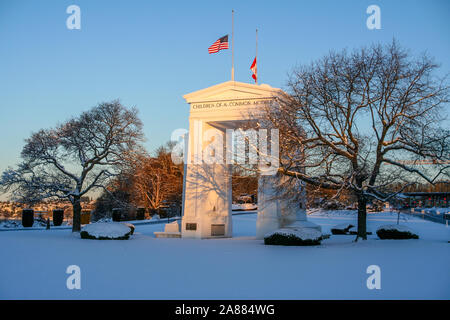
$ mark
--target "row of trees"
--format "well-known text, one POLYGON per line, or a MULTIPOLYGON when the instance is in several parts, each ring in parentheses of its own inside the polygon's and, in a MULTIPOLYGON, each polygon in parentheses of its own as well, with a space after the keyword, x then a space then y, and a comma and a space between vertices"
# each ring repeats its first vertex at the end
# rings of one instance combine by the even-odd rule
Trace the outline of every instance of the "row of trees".
MULTIPOLYGON (((449 180, 449 142, 450 132, 445 125, 445 117, 449 101, 446 80, 437 78, 438 65, 425 55, 414 58, 394 41, 388 45, 378 45, 350 52, 331 53, 311 64, 294 69, 290 76, 286 95, 277 98, 277 103, 267 108, 264 126, 279 129, 280 165, 278 174, 286 177, 278 187, 280 197, 292 197, 291 190, 298 187, 298 179, 307 184, 309 189, 332 190, 335 196, 344 193, 358 200, 358 238, 366 239, 366 204, 370 199, 387 200, 416 183, 432 184, 449 180), (423 160, 434 160, 434 166, 418 166, 402 160, 423 160)), ((181 201, 183 167, 172 163, 170 156, 171 145, 160 148, 153 156, 147 155, 140 144, 143 140, 142 125, 135 109, 127 109, 117 101, 101 104, 53 129, 41 130, 27 139, 21 154, 23 160, 16 169, 9 168, 1 175, 0 186, 18 199, 32 199, 38 201, 48 198, 68 198, 73 205, 73 231, 80 231, 80 198, 97 188, 104 189, 104 197, 157 209, 166 201, 181 201)), ((251 179, 245 179, 249 189, 255 189, 256 175, 251 179)))
POLYGON ((25 141, 25 145, 21 153, 22 162, 15 169, 9 168, 1 175, 0 186, 4 192, 10 192, 13 199, 24 202, 39 202, 48 198, 67 199, 72 203, 73 211, 73 231, 80 231, 81 198, 96 189, 103 188, 126 167, 127 160, 140 150, 140 142, 143 141, 142 124, 135 108, 127 109, 116 100, 109 103, 103 103, 51 129, 43 129, 33 134, 25 141))
POLYGON ((450 184, 449 182, 437 181, 437 182, 433 184, 425 183, 409 183, 408 185, 400 184, 400 183, 393 186, 393 190, 398 191, 402 190, 405 192, 450 192, 450 184))
POLYGON ((165 146, 159 147, 153 156, 143 152, 136 154, 126 162, 126 168, 109 183, 102 194, 97 201, 96 212, 97 217, 107 215, 116 207, 127 209, 129 210, 138 207, 150 208, 156 210, 163 206, 171 204, 181 208, 183 180, 183 164, 174 164, 171 159, 171 152, 172 146, 170 143, 165 146))
POLYGON ((107 103, 101 103, 90 110, 61 124, 54 128, 38 131, 28 138, 21 154, 23 160, 15 169, 9 168, 1 175, 0 185, 3 191, 11 193, 12 198, 16 201, 30 204, 37 203, 45 199, 66 199, 71 202, 73 210, 73 231, 80 231, 81 198, 99 188, 102 193, 97 202, 97 212, 106 211, 110 214, 113 207, 127 208, 140 206, 156 209, 162 206, 164 202, 181 203, 183 166, 173 164, 171 160, 171 144, 159 148, 154 156, 147 154, 142 146, 143 139, 142 124, 135 108, 126 108, 118 100, 107 103))
MULTIPOLYGON (((171 159, 172 143, 169 143, 157 149, 153 156, 145 153, 135 154, 133 158, 128 160, 127 169, 122 172, 109 183, 102 194, 97 200, 96 215, 100 217, 107 215, 116 207, 122 208, 126 210, 132 210, 137 207, 149 208, 151 210, 156 210, 169 204, 181 209, 184 168, 183 164, 174 164, 171 159)), ((234 166, 232 174, 232 189, 233 201, 237 201, 241 195, 245 194, 252 195, 256 195, 258 187, 258 176, 252 171, 238 166, 234 166)))

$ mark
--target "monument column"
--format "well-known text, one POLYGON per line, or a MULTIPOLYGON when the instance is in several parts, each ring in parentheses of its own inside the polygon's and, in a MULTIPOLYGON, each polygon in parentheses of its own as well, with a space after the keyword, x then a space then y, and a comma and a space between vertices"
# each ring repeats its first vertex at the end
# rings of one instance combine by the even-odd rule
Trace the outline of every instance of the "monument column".
POLYGON ((188 162, 186 166, 184 192, 183 214, 182 223, 182 237, 189 238, 232 237, 231 211, 231 181, 230 166, 223 162, 223 145, 224 133, 220 130, 213 127, 206 121, 191 119, 188 152, 188 162))
POLYGON ((293 182, 291 187, 288 182, 284 188, 293 188, 291 198, 288 194, 282 195, 277 195, 276 187, 286 182, 289 178, 278 174, 270 176, 261 176, 259 180, 258 193, 258 210, 256 234, 256 239, 263 239, 265 234, 269 233, 281 228, 293 229, 310 228, 321 231, 321 227, 307 220, 306 209, 306 190, 304 184, 298 180, 293 182))
POLYGON ((265 234, 276 230, 280 228, 280 216, 281 212, 280 201, 274 197, 276 197, 276 191, 274 187, 277 183, 279 178, 277 173, 276 175, 260 175, 258 182, 258 210, 256 226, 256 239, 263 239, 265 234))
POLYGON ((291 178, 284 176, 280 179, 285 179, 288 183, 286 184, 292 186, 292 197, 285 197, 281 201, 281 228, 289 228, 293 229, 308 228, 315 229, 321 232, 321 226, 313 223, 307 220, 306 209, 306 188, 305 183, 299 180, 287 181, 291 178))

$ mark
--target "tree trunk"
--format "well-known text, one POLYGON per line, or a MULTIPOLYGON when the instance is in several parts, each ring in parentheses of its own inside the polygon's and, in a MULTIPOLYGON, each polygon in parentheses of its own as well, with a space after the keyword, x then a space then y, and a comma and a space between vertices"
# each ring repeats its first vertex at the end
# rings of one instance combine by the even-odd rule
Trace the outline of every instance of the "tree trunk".
POLYGON ((362 194, 358 194, 358 217, 357 236, 355 240, 357 242, 358 238, 362 238, 363 240, 367 240, 366 225, 366 218, 367 214, 366 213, 366 209, 367 199, 362 194))
POLYGON ((80 198, 79 196, 75 196, 73 200, 73 221, 72 232, 80 232, 81 230, 81 207, 80 198))

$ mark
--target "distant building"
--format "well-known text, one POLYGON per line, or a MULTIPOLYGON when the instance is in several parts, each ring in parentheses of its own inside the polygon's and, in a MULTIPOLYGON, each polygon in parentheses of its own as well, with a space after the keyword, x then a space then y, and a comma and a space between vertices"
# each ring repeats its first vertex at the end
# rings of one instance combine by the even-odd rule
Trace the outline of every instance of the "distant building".
POLYGON ((406 192, 399 194, 395 201, 395 206, 401 208, 410 208, 423 207, 427 208, 434 207, 442 207, 446 208, 449 206, 448 203, 450 192, 406 192))

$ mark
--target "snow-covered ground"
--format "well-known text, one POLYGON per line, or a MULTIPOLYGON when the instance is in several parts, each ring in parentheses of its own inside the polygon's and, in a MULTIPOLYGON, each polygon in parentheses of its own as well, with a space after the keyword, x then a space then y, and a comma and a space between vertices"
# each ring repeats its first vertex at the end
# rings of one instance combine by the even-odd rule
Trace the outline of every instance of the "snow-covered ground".
MULTIPOLYGON (((406 215, 401 215, 401 224, 406 225, 419 234, 420 240, 379 240, 375 233, 366 241, 352 242, 355 236, 333 235, 319 246, 299 247, 265 246, 261 240, 255 240, 256 214, 246 214, 233 216, 233 238, 208 240, 172 239, 158 239, 153 236, 153 231, 163 231, 164 224, 137 225, 134 235, 128 240, 83 240, 69 230, 40 230, 0 232, 0 299, 7 299, 450 299, 450 243, 450 227, 406 215), (66 268, 70 265, 78 265, 81 269, 81 290, 68 290, 66 286, 66 268), (368 265, 378 265, 381 269, 381 290, 369 290, 365 284, 369 276, 366 272, 368 265)), ((349 222, 356 223, 355 211, 318 211, 307 217, 311 221, 321 225, 325 233, 330 233, 330 229, 335 225, 349 222)), ((397 215, 387 212, 368 214, 368 228, 374 232, 379 225, 396 223, 397 215)))

